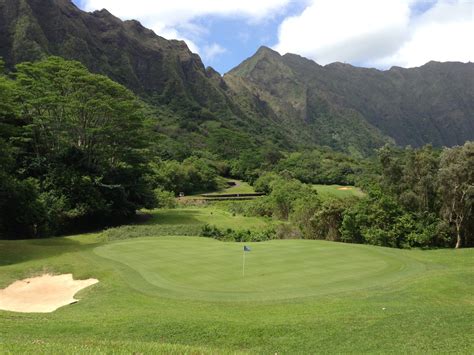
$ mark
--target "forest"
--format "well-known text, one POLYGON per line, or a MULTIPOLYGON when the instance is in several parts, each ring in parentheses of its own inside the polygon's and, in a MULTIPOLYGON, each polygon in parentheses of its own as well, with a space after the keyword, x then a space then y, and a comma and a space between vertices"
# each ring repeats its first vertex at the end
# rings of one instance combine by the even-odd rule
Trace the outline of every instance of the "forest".
MULTIPOLYGON (((369 244, 399 248, 426 247, 465 247, 474 245, 474 141, 450 148, 434 148, 428 145, 417 149, 387 144, 366 157, 336 151, 325 146, 285 150, 268 139, 256 144, 261 137, 239 136, 222 127, 213 127, 203 139, 201 149, 187 149, 182 143, 171 145, 172 137, 164 137, 159 127, 160 118, 152 107, 123 86, 104 76, 90 73, 81 63, 50 56, 39 62, 18 64, 14 71, 7 72, 1 63, 0 89, 0 234, 2 238, 35 238, 58 235, 118 224, 132 220, 137 211, 162 206, 169 198, 181 194, 201 193, 218 189, 221 177, 241 179, 253 185, 256 191, 267 193, 264 197, 229 207, 246 215, 267 216, 283 222, 288 234, 301 238, 369 244), (316 184, 354 185, 363 189, 364 197, 345 200, 323 198, 311 187, 316 184)), ((195 119, 190 114, 188 125, 195 119)))

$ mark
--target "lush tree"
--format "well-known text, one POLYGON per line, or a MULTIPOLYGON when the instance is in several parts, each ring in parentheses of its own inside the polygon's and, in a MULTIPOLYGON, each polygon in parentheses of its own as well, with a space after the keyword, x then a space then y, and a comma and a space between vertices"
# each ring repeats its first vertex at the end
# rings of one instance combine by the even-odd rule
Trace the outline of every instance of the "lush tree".
POLYGON ((209 131, 209 147, 211 151, 217 154, 221 157, 227 159, 234 159, 240 156, 241 152, 253 147, 254 145, 250 137, 246 134, 228 129, 224 128, 216 128, 209 131))
POLYGON ((79 63, 53 57, 36 63, 25 63, 17 65, 14 82, 0 77, 0 94, 2 98, 0 108, 1 140, 9 146, 9 156, 14 165, 10 169, 11 177, 2 179, 5 183, 3 189, 5 198, 18 201, 18 220, 23 220, 26 227, 35 226, 30 234, 18 229, 16 234, 32 235, 63 232, 87 225, 101 224, 133 215, 137 209, 154 206, 155 198, 145 177, 148 163, 147 144, 143 106, 130 91, 104 76, 89 73, 85 67, 79 63), (33 211, 24 210, 24 205, 36 206, 33 211), (38 228, 39 222, 44 223, 46 228, 38 228), (28 194, 28 200, 22 199, 28 194))
POLYGON ((291 215, 291 221, 298 227, 301 232, 303 237, 307 239, 314 239, 315 230, 313 225, 312 219, 316 213, 320 210, 321 206, 321 201, 317 195, 318 194, 310 194, 306 196, 296 201, 295 200, 293 211, 291 215))
POLYGON ((349 185, 354 183, 354 174, 362 169, 361 162, 345 155, 328 150, 313 150, 309 151, 295 152, 290 154, 285 158, 280 160, 276 166, 275 170, 281 174, 284 172, 291 177, 299 180, 305 183, 318 184, 336 184, 349 185))
POLYGON ((436 178, 439 166, 439 153, 428 145, 418 149, 412 149, 410 146, 403 150, 399 148, 388 146, 381 148, 378 153, 382 168, 382 187, 384 191, 393 195, 404 208, 414 212, 437 212, 438 207, 436 178))
POLYGON ((255 191, 267 194, 270 194, 272 190, 272 183, 277 180, 282 179, 283 179, 281 176, 275 173, 271 172, 267 172, 263 174, 254 182, 253 186, 255 190, 255 191))
POLYGON ((192 156, 181 162, 171 160, 169 161, 157 161, 152 164, 153 172, 151 178, 153 185, 157 188, 161 188, 165 190, 174 192, 177 195, 182 192, 187 194, 210 191, 217 189, 217 176, 218 178, 217 168, 208 159, 192 156))
POLYGON ((298 201, 307 199, 317 195, 317 192, 309 186, 300 182, 300 181, 293 179, 289 180, 283 179, 276 179, 271 185, 271 192, 268 197, 273 209, 273 214, 280 219, 287 220, 292 212, 293 212, 298 201))
POLYGON ((467 142, 464 146, 445 149, 441 154, 440 169, 438 177, 438 181, 440 197, 442 201, 442 215, 447 222, 454 225, 456 233, 456 242, 455 247, 459 248, 464 244, 468 243, 467 237, 473 233, 468 230, 468 226, 472 225, 474 198, 474 142, 467 142))
POLYGON ((324 202, 319 209, 318 208, 310 219, 311 233, 309 236, 312 239, 323 239, 333 241, 341 241, 341 236, 340 227, 341 227, 345 210, 355 202, 353 201, 334 199, 329 199, 324 202))

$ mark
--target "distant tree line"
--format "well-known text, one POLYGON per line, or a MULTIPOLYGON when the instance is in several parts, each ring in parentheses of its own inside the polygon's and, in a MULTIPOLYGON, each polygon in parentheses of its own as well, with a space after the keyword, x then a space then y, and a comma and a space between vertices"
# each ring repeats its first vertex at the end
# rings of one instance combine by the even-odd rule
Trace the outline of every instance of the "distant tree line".
POLYGON ((254 186, 257 191, 267 192, 267 197, 250 202, 245 208, 234 206, 242 213, 251 215, 270 216, 292 222, 293 226, 299 230, 301 237, 311 239, 322 239, 353 243, 361 243, 400 248, 423 247, 466 247, 474 245, 474 142, 467 142, 463 146, 436 150, 429 146, 418 149, 393 147, 388 145, 378 150, 378 160, 373 167, 357 177, 358 182, 363 186, 366 193, 365 197, 344 200, 338 199, 321 199, 314 189, 299 180, 272 172, 261 175, 255 182, 254 186))

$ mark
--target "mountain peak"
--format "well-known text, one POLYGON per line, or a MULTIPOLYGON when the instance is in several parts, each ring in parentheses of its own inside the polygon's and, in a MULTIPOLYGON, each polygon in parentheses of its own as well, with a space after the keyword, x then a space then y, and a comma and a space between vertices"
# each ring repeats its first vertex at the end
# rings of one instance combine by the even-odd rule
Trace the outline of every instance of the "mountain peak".
POLYGON ((282 56, 276 51, 266 46, 260 46, 254 56, 263 55, 268 55, 280 57, 282 56))
POLYGON ((236 76, 243 76, 241 77, 247 76, 255 69, 258 64, 264 60, 270 61, 271 62, 280 61, 282 57, 278 52, 270 48, 265 46, 261 46, 255 53, 255 54, 245 60, 239 65, 228 72, 228 73, 236 76))

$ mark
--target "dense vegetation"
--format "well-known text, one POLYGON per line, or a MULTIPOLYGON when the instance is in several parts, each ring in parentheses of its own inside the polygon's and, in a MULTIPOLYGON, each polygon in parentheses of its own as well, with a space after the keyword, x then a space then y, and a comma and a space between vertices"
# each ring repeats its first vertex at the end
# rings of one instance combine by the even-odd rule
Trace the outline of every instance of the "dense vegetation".
MULTIPOLYGON (((175 206, 174 196, 213 191, 220 188, 220 176, 230 176, 251 182, 257 192, 264 192, 267 196, 245 203, 237 203, 230 206, 234 213, 269 217, 287 222, 271 233, 273 238, 295 238, 322 239, 396 247, 422 247, 471 246, 474 242, 473 230, 474 170, 474 143, 468 142, 463 146, 438 150, 428 146, 418 149, 402 149, 387 145, 378 151, 377 159, 349 156, 323 148, 286 153, 269 143, 254 147, 240 136, 233 136, 235 145, 225 146, 221 131, 209 137, 212 143, 205 149, 187 153, 182 159, 169 159, 168 152, 162 150, 161 133, 154 130, 154 111, 124 87, 101 75, 91 74, 82 64, 52 57, 40 62, 18 64, 14 73, 0 75, 0 125, 1 166, 0 185, 0 233, 5 236, 34 237, 59 234, 130 219, 136 211, 145 208, 175 206), (363 197, 349 199, 321 198, 313 184, 360 185, 366 193, 363 197)), ((233 232, 211 231, 219 238, 228 238, 233 232)), ((231 239, 244 240, 245 236, 234 235, 231 239)))
MULTIPOLYGON (((267 196, 244 205, 234 205, 231 210, 249 215, 270 216, 278 219, 291 221, 296 231, 289 228, 286 234, 311 239, 322 239, 355 243, 363 243, 400 248, 425 247, 472 246, 474 242, 474 143, 468 141, 464 146, 436 150, 429 146, 418 149, 409 148, 404 149, 386 146, 378 151, 378 161, 365 161, 365 167, 358 172, 355 179, 367 191, 364 196, 345 199, 335 198, 320 198, 315 189, 293 177, 296 176, 306 182, 327 178, 327 170, 318 176, 318 159, 309 160, 313 169, 308 168, 308 161, 299 153, 291 154, 290 158, 276 165, 275 171, 291 162, 291 169, 286 169, 280 174, 273 172, 264 173, 255 181, 254 186, 257 191, 264 192, 267 196), (302 159, 291 160, 296 155, 302 159), (310 178, 305 173, 311 173, 310 178)), ((344 181, 344 174, 337 178, 344 181)))
POLYGON ((0 87, 3 105, 0 114, 3 151, 7 153, 1 161, 2 166, 0 230, 5 233, 27 236, 35 236, 68 232, 72 227, 102 224, 106 221, 131 217, 137 209, 155 206, 154 197, 146 178, 148 171, 146 118, 143 106, 130 91, 103 76, 91 74, 79 63, 53 57, 35 64, 27 63, 18 65, 13 80, 5 76, 0 76, 0 87))
POLYGON ((105 10, 85 14, 67 0, 0 0, 0 55, 7 61, 0 64, 0 353, 314 353, 315 349, 330 353, 472 353, 472 293, 473 250, 426 250, 422 249, 474 247, 474 153, 471 85, 472 64, 432 63, 413 69, 394 68, 386 72, 335 64, 323 67, 295 55, 280 56, 266 47, 223 78, 179 41, 167 41, 133 21, 121 21, 105 10), (78 303, 45 314, 4 312, 2 289, 15 281, 46 273, 55 274, 73 273, 75 279, 97 278, 100 283, 77 294, 78 303), (412 142, 417 148, 394 146, 412 142))

